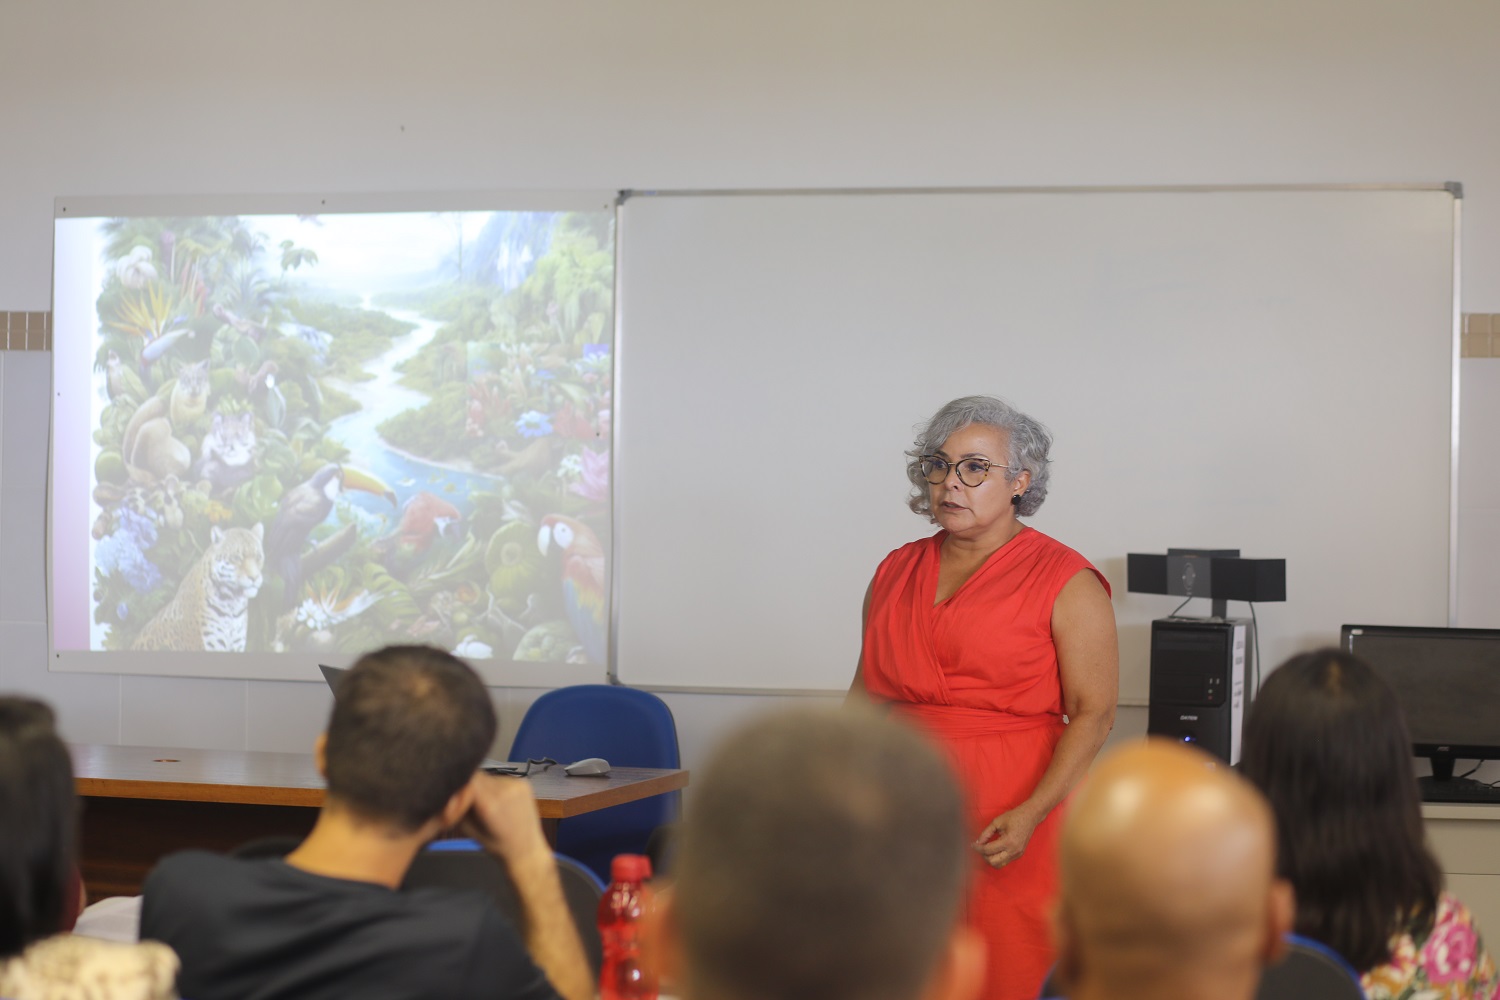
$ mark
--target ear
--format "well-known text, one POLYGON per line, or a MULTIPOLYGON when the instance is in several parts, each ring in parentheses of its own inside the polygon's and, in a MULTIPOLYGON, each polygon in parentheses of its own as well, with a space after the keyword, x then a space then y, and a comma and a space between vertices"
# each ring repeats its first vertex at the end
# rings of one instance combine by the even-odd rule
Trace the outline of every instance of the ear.
POLYGON ((314 748, 314 754, 315 764, 318 772, 326 781, 327 773, 326 761, 327 733, 323 732, 319 734, 315 741, 314 748))
POLYGON ((474 782, 480 776, 480 772, 476 772, 476 776, 451 795, 439 816, 440 826, 439 832, 452 829, 468 814, 473 804, 476 793, 474 782))
POLYGON ((257 522, 251 530, 257 541, 263 541, 264 528, 262 522, 257 522))
POLYGON ((1032 478, 1030 471, 1023 469, 1021 473, 1013 480, 1010 481, 1011 490, 1012 494, 1022 494, 1029 488, 1032 478))
POLYGON ((925 1000, 976 1000, 983 991, 988 955, 985 939, 978 930, 961 922, 954 929, 940 954, 928 985, 922 995, 925 1000))
POLYGON ((1268 893, 1266 940, 1263 950, 1264 961, 1267 965, 1279 962, 1288 951, 1287 936, 1294 926, 1296 906, 1294 888, 1285 879, 1275 879, 1268 893))

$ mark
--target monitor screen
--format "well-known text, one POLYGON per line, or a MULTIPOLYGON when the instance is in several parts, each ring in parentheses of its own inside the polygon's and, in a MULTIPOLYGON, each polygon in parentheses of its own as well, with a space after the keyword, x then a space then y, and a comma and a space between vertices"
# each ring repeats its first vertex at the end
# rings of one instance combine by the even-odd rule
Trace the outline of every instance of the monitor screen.
POLYGON ((1342 628, 1342 647, 1368 663, 1393 686, 1406 717, 1416 754, 1467 758, 1500 758, 1500 630, 1347 625, 1342 628))

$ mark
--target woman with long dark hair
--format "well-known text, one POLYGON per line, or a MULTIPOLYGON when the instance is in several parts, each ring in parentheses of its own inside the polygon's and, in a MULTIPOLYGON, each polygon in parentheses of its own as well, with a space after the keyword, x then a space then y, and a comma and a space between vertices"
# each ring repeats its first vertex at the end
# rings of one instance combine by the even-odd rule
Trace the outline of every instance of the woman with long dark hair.
POLYGON ((76 894, 75 872, 78 810, 70 757, 57 733, 51 708, 40 702, 21 697, 0 697, 0 995, 10 1000, 67 1000, 85 995, 102 1000, 162 1000, 173 996, 177 957, 161 943, 121 944, 62 933, 71 897, 76 894))
POLYGON ((1242 771, 1271 801, 1277 818, 1280 874, 1293 884, 1297 899, 1295 931, 1338 950, 1359 972, 1370 1000, 1420 997, 1424 1000, 1493 1000, 1500 980, 1467 909, 1444 890, 1438 865, 1427 847, 1407 728, 1393 689, 1366 664, 1342 650, 1326 649, 1294 657, 1271 674, 1256 699, 1246 725, 1242 750, 1242 771))

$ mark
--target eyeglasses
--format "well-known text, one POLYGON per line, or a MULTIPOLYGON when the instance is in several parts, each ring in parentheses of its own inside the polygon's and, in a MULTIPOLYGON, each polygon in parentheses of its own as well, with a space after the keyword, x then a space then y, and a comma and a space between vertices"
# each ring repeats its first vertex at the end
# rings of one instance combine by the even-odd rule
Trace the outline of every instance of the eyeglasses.
POLYGON ((527 777, 534 769, 545 770, 559 762, 549 757, 539 759, 529 759, 523 764, 518 763, 512 764, 496 765, 483 767, 482 770, 489 774, 527 777))
POLYGON ((928 455, 919 458, 919 468, 926 481, 932 485, 943 485, 947 480, 950 470, 955 470, 962 484, 971 488, 981 486, 995 465, 988 460, 973 458, 964 459, 954 464, 938 456, 928 455))

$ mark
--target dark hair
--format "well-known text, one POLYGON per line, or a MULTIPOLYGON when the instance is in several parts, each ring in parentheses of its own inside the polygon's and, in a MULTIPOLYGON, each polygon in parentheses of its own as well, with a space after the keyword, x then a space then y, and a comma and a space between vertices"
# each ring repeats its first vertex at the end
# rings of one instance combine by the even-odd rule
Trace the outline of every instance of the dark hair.
POLYGON ((32 942, 60 931, 76 858, 77 806, 70 755, 55 730, 54 712, 44 703, 21 697, 0 697, 0 959, 16 955, 32 942))
POLYGON ((474 671, 451 654, 429 646, 392 646, 363 656, 339 683, 328 729, 325 755, 329 798, 364 817, 392 823, 409 833, 439 814, 450 797, 469 781, 495 739, 496 717, 487 692, 474 671))
POLYGON ((895 1000, 917 996, 931 974, 956 921, 971 854, 966 850, 960 792, 946 764, 920 736, 896 723, 861 712, 800 712, 773 715, 740 731, 721 746, 705 770, 684 823, 675 868, 675 897, 687 979, 696 995, 713 999, 770 997, 782 1000, 895 1000))
POLYGON ((1292 883, 1297 897, 1296 931, 1333 947, 1361 973, 1390 960, 1390 938, 1406 930, 1419 938, 1432 927, 1442 882, 1437 863, 1427 848, 1407 726, 1392 688, 1361 660, 1336 648, 1295 656, 1271 674, 1253 704, 1243 739, 1242 770, 1272 803, 1278 826, 1280 874, 1292 883))

